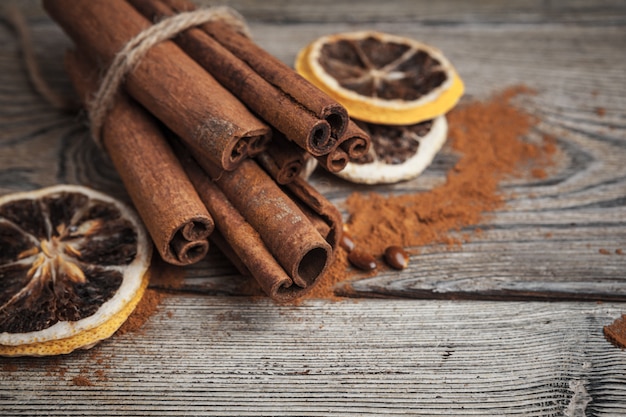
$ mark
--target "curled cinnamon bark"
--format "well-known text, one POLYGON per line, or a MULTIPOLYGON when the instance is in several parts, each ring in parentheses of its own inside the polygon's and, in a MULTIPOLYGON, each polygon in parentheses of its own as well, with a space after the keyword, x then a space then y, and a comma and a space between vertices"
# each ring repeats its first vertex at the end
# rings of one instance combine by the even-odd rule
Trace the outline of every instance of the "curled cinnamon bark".
POLYGON ((302 288, 312 286, 329 265, 332 258, 332 249, 294 202, 285 194, 268 174, 253 160, 247 158, 235 171, 223 171, 206 161, 198 161, 199 165, 205 170, 236 209, 259 234, 268 248, 296 285, 302 288))
MULTIPOLYGON (((317 117, 327 122, 330 127, 330 135, 313 135, 304 147, 313 155, 322 155, 328 153, 338 138, 344 134, 349 120, 347 111, 344 107, 311 84, 291 68, 256 44, 246 36, 234 30, 227 23, 216 21, 201 25, 202 29, 266 81, 317 117)), ((195 5, 187 0, 155 0, 168 5, 175 12, 191 11, 196 9, 195 5)))
MULTIPOLYGON (((225 170, 233 169, 240 161, 248 156, 249 142, 270 135, 270 128, 254 116, 244 105, 192 59, 171 41, 166 41, 153 46, 126 77, 125 88, 127 92, 186 142, 193 146, 198 158, 208 159, 225 170)), ((79 48, 89 54, 97 62, 108 65, 127 42, 152 24, 124 0, 95 0, 85 1, 63 0, 44 0, 43 5, 47 12, 65 31, 72 38, 79 48)))
POLYGON ((257 156, 257 160, 262 167, 271 175, 278 184, 286 184, 290 182, 302 172, 307 158, 305 151, 286 139, 282 134, 274 132, 272 140, 268 145, 267 149, 257 156))
MULTIPOLYGON (((161 256, 166 262, 177 265, 188 265, 201 260, 207 253, 209 246, 208 236, 213 231, 214 222, 172 150, 150 114, 131 100, 127 95, 120 93, 104 122, 102 139, 105 150, 110 157, 161 256)), ((66 54, 65 65, 68 73, 78 94, 83 101, 88 100, 97 87, 97 70, 85 57, 71 51, 66 54)))
POLYGON ((172 143, 190 178, 205 204, 215 219, 216 229, 219 233, 214 240, 242 273, 250 274, 270 297, 278 301, 288 301, 301 296, 310 290, 325 271, 332 259, 332 248, 308 217, 298 207, 254 161, 246 159, 236 171, 227 172, 193 159, 184 147, 173 138, 172 143))
POLYGON ((351 119, 345 133, 339 141, 339 145, 348 155, 351 160, 359 159, 368 153, 371 142, 369 135, 354 122, 351 119))
POLYGON ((187 157, 183 159, 187 171, 203 201, 211 212, 215 219, 219 235, 212 234, 211 238, 230 259, 237 268, 243 273, 254 277, 265 293, 277 301, 288 301, 301 295, 305 288, 294 285, 293 281, 278 263, 257 232, 228 200, 221 190, 191 158, 187 157))
POLYGON ((320 157, 316 157, 321 166, 330 172, 336 173, 344 169, 347 164, 350 160, 355 160, 367 154, 371 141, 369 135, 358 126, 354 121, 350 120, 347 128, 343 135, 337 142, 329 154, 320 157))
MULTIPOLYGON (((191 28, 179 34, 175 39, 176 43, 191 57, 211 73, 216 79, 250 108, 255 113, 291 140, 313 154, 320 152, 317 147, 310 146, 315 143, 328 143, 331 132, 330 125, 271 84, 258 74, 247 64, 233 54, 203 30, 198 28, 191 28)), ((139 11, 151 21, 173 16, 177 13, 161 0, 128 0, 139 11)))

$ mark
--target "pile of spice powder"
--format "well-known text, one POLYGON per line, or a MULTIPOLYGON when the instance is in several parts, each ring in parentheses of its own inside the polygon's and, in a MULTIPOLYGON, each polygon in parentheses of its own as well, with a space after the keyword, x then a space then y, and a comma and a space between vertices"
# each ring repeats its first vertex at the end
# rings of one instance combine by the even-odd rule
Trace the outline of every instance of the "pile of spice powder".
MULTIPOLYGON (((508 177, 521 175, 529 163, 533 163, 532 175, 538 178, 545 176, 545 168, 552 164, 552 157, 556 149, 553 138, 544 137, 541 144, 524 142, 524 137, 537 122, 533 116, 513 105, 512 99, 521 94, 535 94, 525 86, 513 86, 484 101, 473 101, 459 106, 447 115, 449 126, 449 146, 460 158, 447 175, 445 183, 426 192, 410 194, 385 196, 375 193, 352 193, 345 202, 348 215, 347 227, 357 245, 378 258, 390 244, 413 248, 429 244, 462 244, 460 240, 452 237, 452 233, 466 227, 480 224, 487 214, 503 206, 506 198, 499 189, 499 183, 508 177)), ((344 251, 339 251, 336 259, 329 272, 308 298, 334 298, 333 285, 353 277, 344 251)))

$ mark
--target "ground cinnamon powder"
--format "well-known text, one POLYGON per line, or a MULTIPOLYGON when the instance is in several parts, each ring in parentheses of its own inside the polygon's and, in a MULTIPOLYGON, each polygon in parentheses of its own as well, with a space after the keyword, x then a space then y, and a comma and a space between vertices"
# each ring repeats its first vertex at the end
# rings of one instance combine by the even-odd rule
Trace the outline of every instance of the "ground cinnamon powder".
POLYGON ((626 349, 626 313, 607 326, 604 326, 603 331, 605 336, 607 340, 617 347, 622 349, 626 349))
MULTIPOLYGON (((354 193, 346 199, 346 208, 349 216, 346 225, 359 248, 366 250, 380 259, 386 247, 393 245, 414 248, 429 244, 462 244, 461 240, 451 233, 466 227, 480 224, 488 213, 505 205, 505 196, 499 188, 500 182, 507 177, 520 175, 526 172, 538 179, 544 178, 556 148, 554 138, 545 135, 539 143, 531 143, 524 139, 537 122, 534 117, 514 105, 511 99, 522 94, 534 94, 531 90, 523 86, 516 86, 507 89, 484 101, 473 101, 459 106, 448 114, 449 130, 448 144, 458 156, 458 161, 447 175, 445 183, 426 192, 386 196, 376 193, 354 193)), ((333 286, 339 282, 355 277, 356 272, 350 268, 345 252, 339 251, 337 258, 330 271, 318 287, 310 294, 309 298, 334 298, 333 286)))

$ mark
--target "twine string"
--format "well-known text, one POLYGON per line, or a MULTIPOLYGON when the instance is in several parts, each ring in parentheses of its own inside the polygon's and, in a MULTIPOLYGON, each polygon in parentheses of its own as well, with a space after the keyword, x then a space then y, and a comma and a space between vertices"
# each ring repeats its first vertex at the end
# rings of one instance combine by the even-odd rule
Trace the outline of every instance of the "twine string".
POLYGON ((216 6, 177 14, 163 19, 157 23, 147 28, 128 41, 125 45, 116 55, 112 63, 107 70, 92 100, 88 103, 87 108, 89 113, 92 137, 99 146, 101 145, 101 132, 104 121, 115 100, 116 94, 125 77, 140 61, 152 47, 192 27, 213 21, 223 21, 245 36, 250 37, 250 31, 244 19, 238 12, 227 6, 216 6))
MULTIPOLYGON (((102 126, 109 111, 113 105, 118 91, 126 76, 140 61, 153 46, 170 39, 189 28, 213 21, 222 21, 241 34, 250 38, 250 31, 243 16, 235 10, 227 6, 215 6, 180 13, 163 19, 147 28, 128 41, 116 55, 101 81, 98 88, 93 97, 86 105, 89 114, 91 135, 98 146, 102 147, 101 132, 102 126)), ((15 29, 19 37, 22 49, 27 73, 36 91, 57 109, 68 111, 77 109, 75 103, 53 91, 42 75, 34 53, 34 47, 29 29, 19 9, 13 6, 5 8, 6 17, 15 29)))

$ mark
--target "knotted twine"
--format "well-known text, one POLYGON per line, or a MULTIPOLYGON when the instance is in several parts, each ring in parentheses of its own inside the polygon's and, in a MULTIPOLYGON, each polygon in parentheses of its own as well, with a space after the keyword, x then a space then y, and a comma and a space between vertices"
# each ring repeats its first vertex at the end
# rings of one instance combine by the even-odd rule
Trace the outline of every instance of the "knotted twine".
MULTIPOLYGON (((147 28, 128 41, 122 49, 117 53, 102 79, 94 96, 86 105, 89 114, 91 135, 96 144, 102 148, 101 130, 106 117, 114 103, 117 93, 127 74, 132 71, 149 50, 154 46, 173 37, 190 28, 214 21, 220 21, 229 25, 232 29, 249 38, 251 37, 249 28, 242 15, 228 6, 215 6, 180 13, 162 19, 157 23, 147 28)), ((15 7, 8 7, 7 12, 7 19, 15 28, 20 39, 28 75, 35 88, 51 105, 61 110, 73 110, 75 107, 72 101, 55 93, 41 75, 41 71, 36 61, 30 32, 20 11, 15 7)))
POLYGON ((229 25, 238 32, 250 38, 250 31, 243 17, 232 8, 225 6, 216 6, 180 13, 163 19, 142 31, 129 41, 125 45, 116 55, 113 61, 107 70, 93 98, 87 105, 90 121, 90 129, 94 141, 101 147, 101 132, 104 121, 115 100, 116 94, 125 77, 140 61, 152 47, 164 41, 172 38, 189 28, 213 21, 223 21, 229 25))

